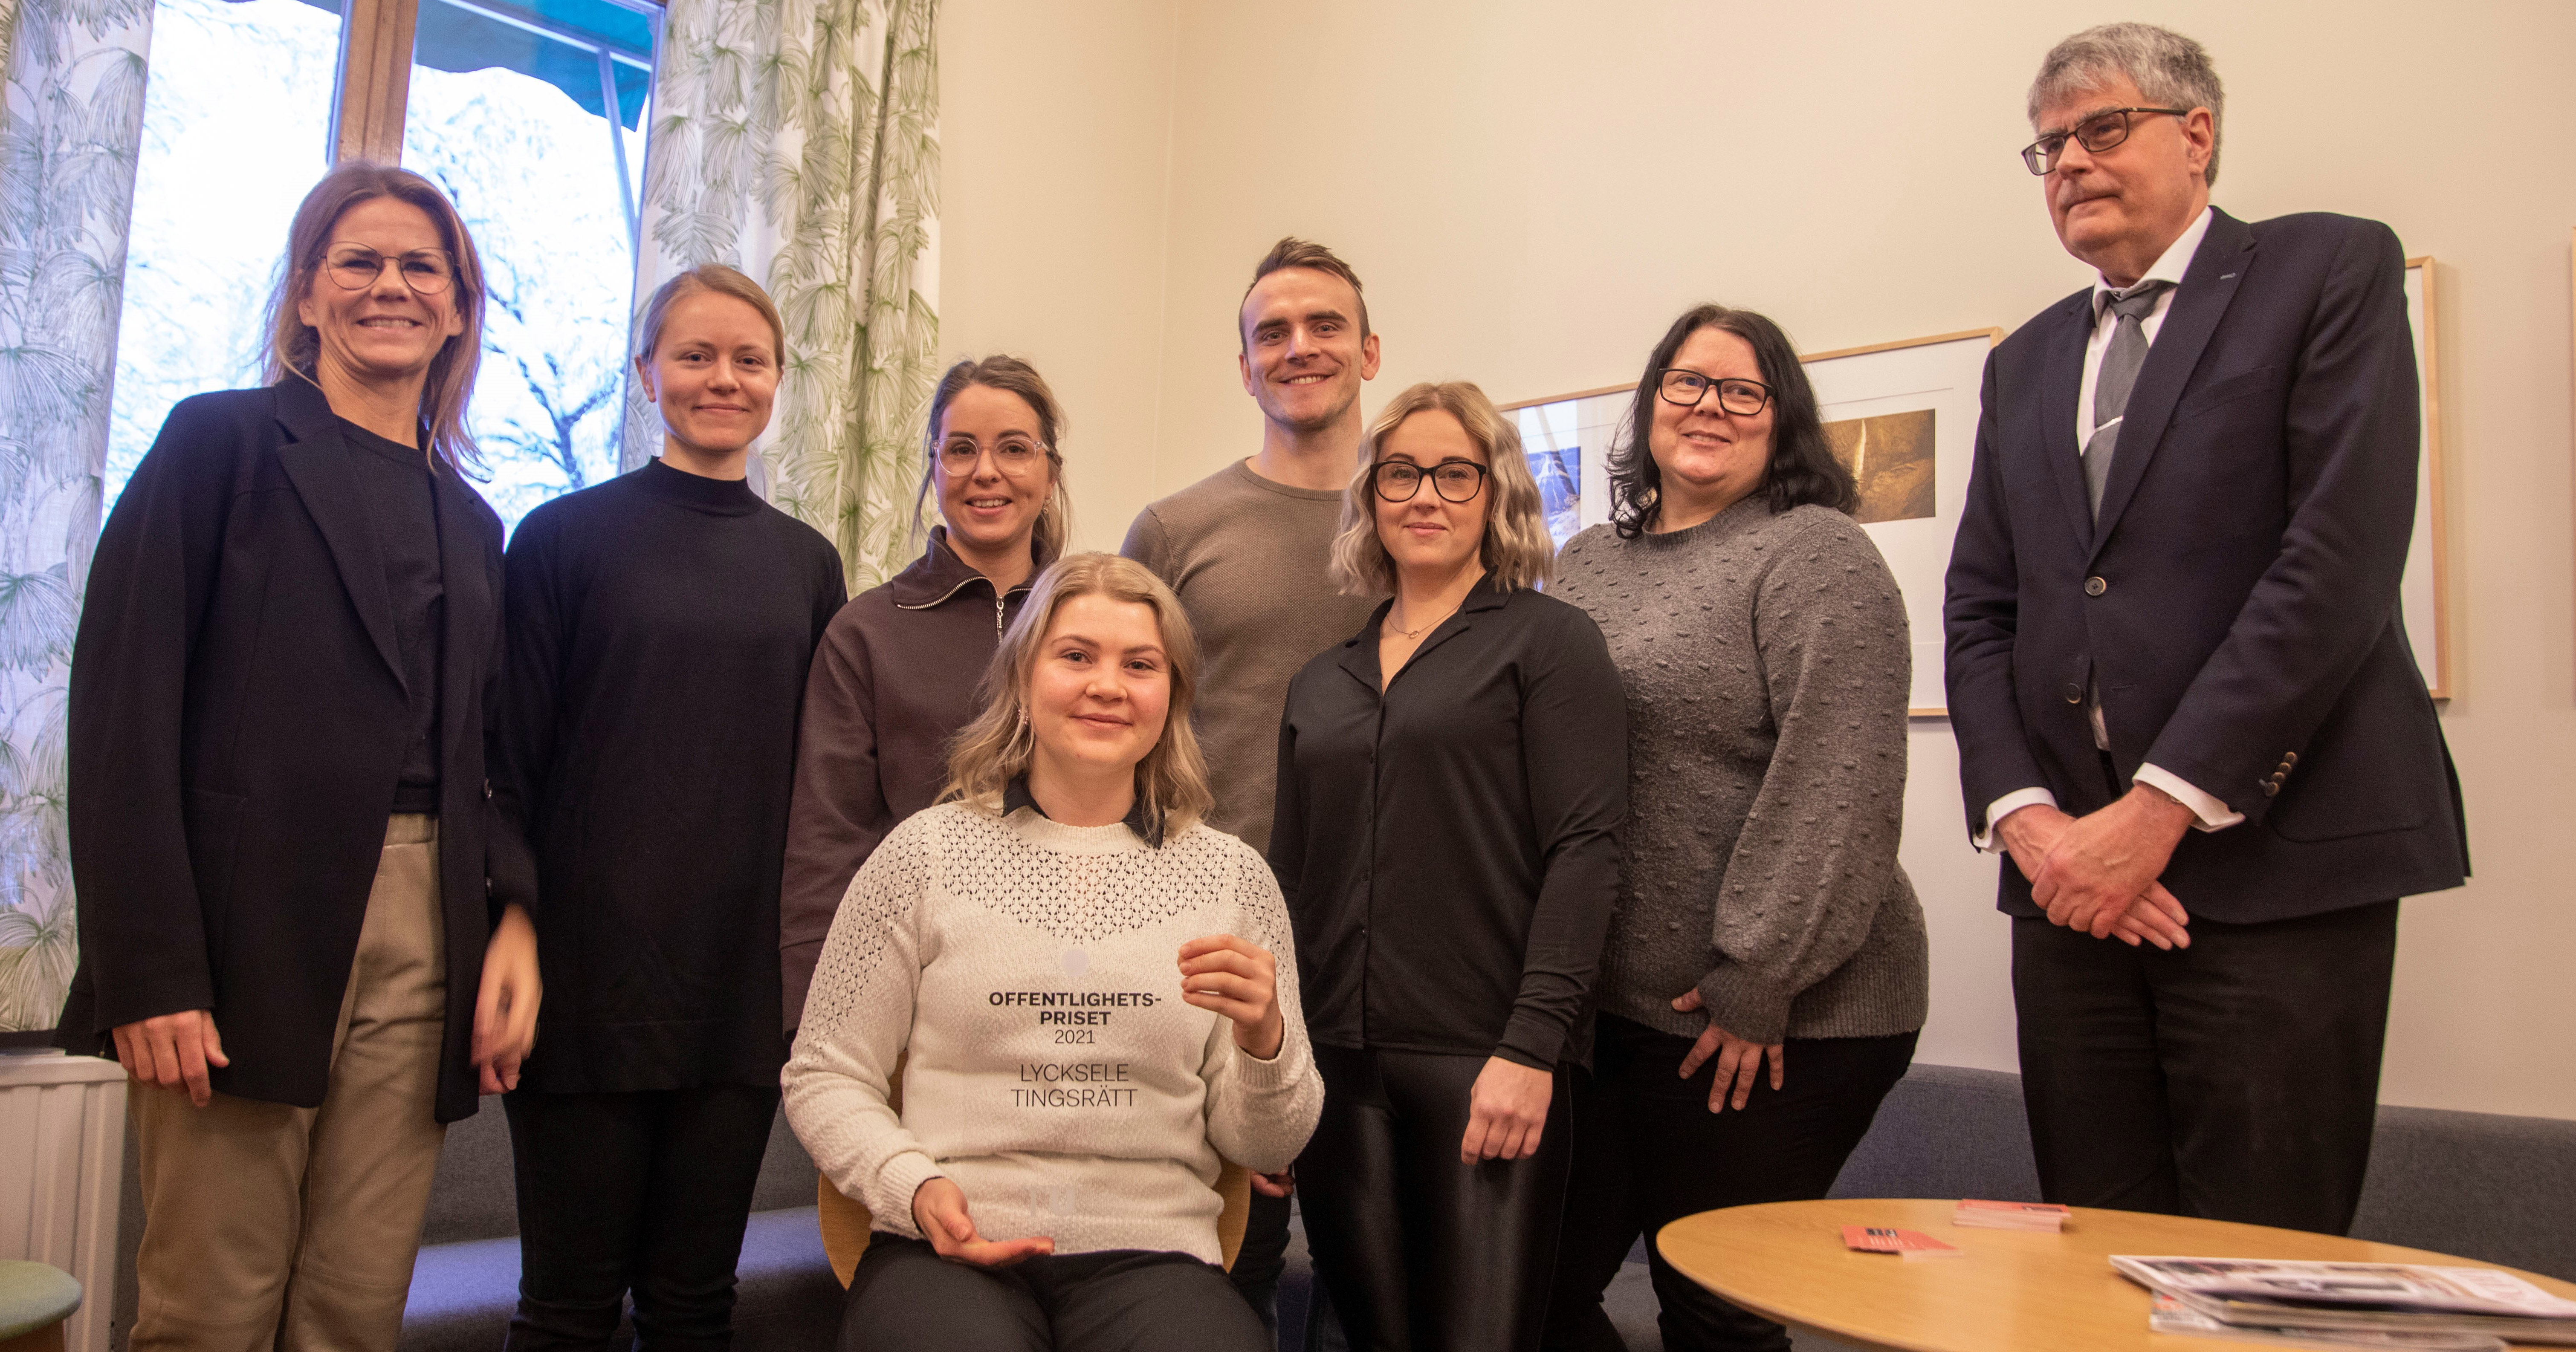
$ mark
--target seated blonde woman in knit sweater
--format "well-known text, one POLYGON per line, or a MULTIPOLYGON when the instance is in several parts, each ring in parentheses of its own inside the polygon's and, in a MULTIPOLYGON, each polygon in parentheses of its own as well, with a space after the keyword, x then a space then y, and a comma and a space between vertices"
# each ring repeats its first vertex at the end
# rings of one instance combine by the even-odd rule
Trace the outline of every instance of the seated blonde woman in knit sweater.
POLYGON ((1263 1172, 1287 1169, 1314 1129, 1323 1095, 1300 1015, 1290 926, 1273 875, 1252 848, 1198 820, 1212 799, 1188 714, 1199 659, 1173 594, 1137 563, 1087 553, 1048 567, 994 657, 986 709, 958 738, 946 800, 898 825, 854 877, 824 946, 784 1084, 788 1121, 835 1187, 869 1206, 878 1229, 851 1282, 839 1340, 841 1349, 1256 1349, 1265 1329, 1218 1269, 1219 1155, 1263 1172), (889 1106, 890 1078, 905 1053, 900 1115, 889 1106))

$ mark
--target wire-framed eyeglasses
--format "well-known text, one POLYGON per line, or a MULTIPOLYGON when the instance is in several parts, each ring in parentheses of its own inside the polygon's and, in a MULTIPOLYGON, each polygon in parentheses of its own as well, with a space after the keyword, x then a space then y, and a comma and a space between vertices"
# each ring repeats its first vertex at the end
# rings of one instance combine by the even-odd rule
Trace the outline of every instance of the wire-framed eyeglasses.
MULTIPOLYGON (((1024 478, 1033 474, 1048 457, 1046 449, 1033 442, 1014 437, 1004 440, 990 448, 992 460, 999 472, 1011 478, 1024 478)), ((943 473, 949 477, 963 477, 973 474, 986 453, 986 449, 970 439, 961 438, 941 446, 938 455, 938 462, 943 473)))
POLYGON ((1698 372, 1680 368, 1668 368, 1660 373, 1657 383, 1658 394, 1664 401, 1683 407, 1696 407, 1714 387, 1718 405, 1724 412, 1747 417, 1758 415, 1766 407, 1771 395, 1771 389, 1762 382, 1738 378, 1712 378, 1698 372))
POLYGON ((2032 175, 2043 176, 2054 170, 2068 140, 2073 138, 2090 154, 2100 154, 2115 148, 2127 139, 2132 129, 2131 119, 2133 114, 2156 114, 2188 116, 2190 109, 2136 106, 2106 110, 2089 116, 2069 132, 2044 135, 2020 152, 2032 175))
POLYGON ((1440 499, 1456 505, 1475 500, 1490 470, 1484 465, 1462 459, 1448 459, 1427 468, 1402 459, 1382 461, 1371 468, 1372 487, 1378 498, 1390 502, 1408 502, 1416 497, 1424 480, 1428 477, 1440 499))
POLYGON ((345 244, 331 248, 322 258, 319 270, 344 290, 359 291, 374 287, 388 263, 395 267, 398 276, 413 293, 426 296, 445 292, 453 283, 455 268, 451 257, 442 249, 420 249, 389 257, 361 245, 345 244))

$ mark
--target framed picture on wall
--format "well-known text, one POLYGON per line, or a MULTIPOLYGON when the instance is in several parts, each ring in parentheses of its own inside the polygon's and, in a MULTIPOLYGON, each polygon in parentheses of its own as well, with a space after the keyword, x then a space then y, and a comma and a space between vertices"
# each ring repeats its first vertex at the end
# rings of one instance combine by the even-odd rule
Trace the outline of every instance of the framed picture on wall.
POLYGON ((2408 259, 2405 274, 2405 292, 2419 383, 2421 430, 2417 498, 2406 569, 2401 584, 2401 609, 2410 646, 2434 699, 2450 698, 2454 676, 2447 611, 2447 539, 2441 430, 2437 290, 2438 268, 2431 256, 2408 259))
MULTIPOLYGON (((1819 397, 1829 443, 1858 480, 1862 498, 1858 519, 1885 556, 1903 594, 1913 649, 1911 711, 1916 716, 1945 716, 1941 608, 1947 560, 1965 498, 1979 410, 1980 382, 1988 350, 2003 337, 2000 329, 1981 329, 1808 355, 1803 360, 1819 397)), ((1609 520, 1606 456, 1634 397, 1631 384, 1503 405, 1517 419, 1525 453, 1547 499, 1551 529, 1560 546, 1578 529, 1609 520), (1561 513, 1550 475, 1561 476, 1572 509, 1561 513)))

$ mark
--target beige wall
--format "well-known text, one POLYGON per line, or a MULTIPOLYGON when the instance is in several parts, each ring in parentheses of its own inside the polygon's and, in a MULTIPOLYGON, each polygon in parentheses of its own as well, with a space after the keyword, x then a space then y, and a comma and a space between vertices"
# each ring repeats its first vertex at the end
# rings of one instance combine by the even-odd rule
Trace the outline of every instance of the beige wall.
MULTIPOLYGON (((2217 203, 2244 219, 2324 208, 2388 220, 2413 252, 2439 257, 2454 655, 2464 673, 2445 723, 2468 792, 2476 881, 2407 908, 2383 1096, 2390 1102, 2576 1118, 2576 1023, 2568 1013, 2576 930, 2576 558, 2571 558, 2569 227, 2576 222, 2576 112, 2563 95, 2576 11, 2550 0, 2433 10, 2378 0, 2318 6, 2156 1, 2095 13, 2021 0, 1965 6, 1504 2, 1317 3, 1290 11, 1218 0, 1052 6, 1032 0, 949 0, 944 24, 944 309, 950 353, 1006 347, 1037 359, 1071 405, 1082 539, 1113 548, 1136 508, 1255 448, 1259 424, 1235 377, 1231 315, 1252 261, 1285 231, 1329 241, 1363 271, 1387 358, 1371 406, 1417 378, 1470 377, 1506 401, 1628 380, 1671 315, 1703 297, 1768 311, 1810 351, 2019 321, 2088 279, 2051 237, 2034 182, 2019 165, 2021 91, 2046 44, 2083 23, 2128 16, 2172 24, 2209 44, 2232 91, 2217 203)), ((1933 920, 1935 995, 1924 1060, 2011 1069, 2014 1059, 2002 920, 1991 909, 1992 865, 1966 849, 1947 725, 1916 724, 1906 860, 1933 920)))

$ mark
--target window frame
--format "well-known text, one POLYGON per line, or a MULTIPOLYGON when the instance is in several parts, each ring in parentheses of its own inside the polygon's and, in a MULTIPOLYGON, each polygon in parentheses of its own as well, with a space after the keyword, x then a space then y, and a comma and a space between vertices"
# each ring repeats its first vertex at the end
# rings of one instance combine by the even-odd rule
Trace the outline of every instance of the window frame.
MULTIPOLYGON (((329 137, 329 163, 361 158, 390 166, 401 164, 420 0, 343 0, 341 36, 329 137)), ((613 65, 632 59, 599 46, 597 53, 611 141, 632 247, 640 246, 640 211, 633 170, 618 115, 613 65)), ((667 5, 656 0, 608 0, 613 5, 643 14, 651 20, 654 70, 658 70, 667 5)), ((512 15, 501 14, 471 0, 445 0, 504 23, 588 46, 588 39, 512 15)))

